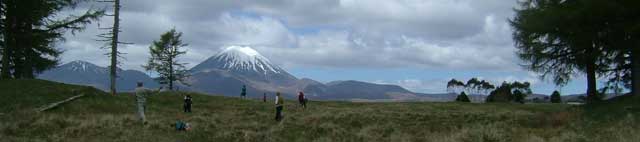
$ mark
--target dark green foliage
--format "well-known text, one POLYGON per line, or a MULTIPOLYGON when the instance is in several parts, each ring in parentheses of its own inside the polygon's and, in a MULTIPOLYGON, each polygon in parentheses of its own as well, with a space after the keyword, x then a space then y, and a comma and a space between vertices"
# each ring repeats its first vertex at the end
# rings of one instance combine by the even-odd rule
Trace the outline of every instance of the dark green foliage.
POLYGON ((550 74, 556 84, 562 85, 566 83, 576 71, 586 73, 587 77, 587 102, 598 101, 596 83, 596 76, 609 78, 605 88, 610 88, 617 92, 619 87, 628 87, 636 94, 640 93, 640 75, 631 75, 640 73, 640 52, 640 27, 640 11, 637 7, 640 1, 626 0, 527 0, 520 3, 520 7, 516 10, 517 14, 515 18, 510 21, 515 30, 514 37, 520 58, 528 63, 527 67, 531 70, 543 74, 543 78, 550 74))
POLYGON ((521 83, 521 82, 516 81, 511 83, 503 82, 501 86, 492 91, 485 101, 488 102, 515 102, 524 103, 525 99, 528 94, 532 94, 532 92, 530 88, 530 84, 529 82, 525 82, 521 83))
POLYGON ((147 71, 151 70, 159 73, 159 78, 156 79, 162 84, 168 84, 170 90, 173 90, 173 81, 180 81, 181 83, 185 83, 183 81, 189 74, 184 66, 187 63, 178 63, 177 57, 184 54, 187 52, 179 50, 183 47, 188 45, 183 43, 181 39, 182 33, 178 32, 174 29, 171 30, 161 35, 160 41, 153 41, 153 44, 149 48, 151 56, 147 64, 143 66, 147 71))
POLYGON ((526 95, 522 92, 520 90, 517 90, 513 91, 513 100, 516 102, 523 104, 525 103, 525 99, 526 95))
POLYGON ((464 82, 454 79, 450 80, 447 84, 447 91, 451 93, 454 93, 458 91, 456 90, 462 89, 470 92, 481 93, 485 93, 490 90, 495 89, 495 86, 484 80, 479 80, 476 78, 470 78, 472 79, 468 80, 466 84, 464 82))
POLYGON ((461 94, 457 96, 456 101, 459 102, 471 102, 469 98, 464 91, 462 92, 461 93, 461 94))
POLYGON ((618 87, 625 87, 632 90, 632 94, 640 96, 640 21, 640 11, 637 7, 640 3, 640 1, 628 0, 615 0, 611 1, 603 0, 588 1, 582 8, 586 10, 594 11, 595 15, 587 15, 593 19, 601 19, 596 22, 586 23, 584 24, 599 25, 603 25, 598 28, 600 36, 598 39, 604 44, 604 52, 607 53, 608 57, 605 63, 607 68, 609 80, 606 86, 616 93, 620 93, 618 87))
POLYGON ((75 15, 71 15, 67 17, 55 17, 57 13, 66 8, 73 7, 82 0, 2 0, 0 3, 1 11, 0 20, 3 24, 1 32, 2 42, 2 63, 0 73, 0 78, 34 78, 36 74, 53 67, 58 63, 58 56, 63 52, 53 46, 56 42, 64 40, 63 34, 68 31, 74 33, 78 31, 82 31, 86 25, 104 15, 104 11, 89 10, 80 16, 75 15))
POLYGON ((455 79, 450 80, 447 84, 447 91, 452 93, 457 92, 457 90, 461 88, 465 88, 465 84, 462 82, 455 79))
POLYGON ((512 96, 511 90, 509 87, 505 86, 505 83, 502 84, 504 85, 502 85, 491 92, 490 93, 488 97, 487 95, 486 102, 509 102, 513 99, 511 98, 512 96))
POLYGON ((560 103, 562 102, 560 93, 557 91, 555 91, 551 94, 550 99, 551 103, 560 103))
POLYGON ((558 1, 560 0, 528 0, 521 3, 521 8, 516 10, 517 14, 515 18, 511 20, 511 24, 514 28, 514 38, 518 50, 517 55, 523 60, 528 63, 526 66, 529 70, 536 72, 541 73, 543 78, 550 75, 552 76, 554 82, 559 85, 565 85, 577 71, 586 73, 587 77, 587 95, 594 96, 596 92, 596 75, 604 73, 605 60, 607 55, 603 51, 603 43, 596 40, 600 35, 599 28, 605 25, 589 24, 584 23, 597 23, 599 19, 590 17, 598 14, 582 8, 591 3, 586 1, 578 0, 558 1))

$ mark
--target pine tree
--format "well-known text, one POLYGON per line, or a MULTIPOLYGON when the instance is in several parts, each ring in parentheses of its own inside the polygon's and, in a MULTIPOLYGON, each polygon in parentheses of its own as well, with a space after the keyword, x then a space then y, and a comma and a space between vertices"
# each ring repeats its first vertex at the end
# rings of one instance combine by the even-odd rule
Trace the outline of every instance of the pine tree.
MULTIPOLYGON (((602 37, 600 38, 605 44, 605 51, 611 57, 608 68, 610 78, 607 86, 616 91, 619 91, 618 86, 623 86, 631 90, 632 94, 636 96, 640 96, 640 27, 640 9, 638 9, 636 5, 640 5, 640 1, 628 0, 617 0, 613 1, 589 1, 590 4, 583 9, 598 10, 599 15, 588 15, 594 18, 603 19, 599 24, 604 26, 599 27, 602 37)), ((584 23, 587 24, 595 24, 593 23, 584 23)))
POLYGON ((177 57, 186 53, 187 52, 179 50, 183 47, 187 46, 187 44, 182 43, 181 39, 182 33, 178 32, 174 29, 171 30, 161 35, 160 41, 153 41, 153 44, 149 47, 151 56, 151 57, 146 65, 142 66, 148 71, 152 70, 158 72, 160 77, 157 80, 162 84, 168 84, 170 90, 173 90, 174 85, 174 81, 179 81, 184 84, 183 79, 188 76, 188 73, 184 66, 187 63, 178 63, 177 57))
POLYGON ((4 79, 15 78, 34 78, 35 74, 53 67, 58 63, 57 57, 63 52, 53 46, 56 42, 64 40, 63 34, 70 30, 73 34, 84 29, 86 25, 98 19, 104 15, 104 11, 90 9, 80 16, 76 15, 72 15, 62 18, 58 17, 54 18, 59 12, 68 7, 73 7, 83 0, 1 0, 0 5, 0 21, 2 21, 1 31, 3 40, 2 51, 2 63, 0 71, 0 78, 4 79))
POLYGON ((585 8, 592 4, 591 1, 573 0, 562 1, 556 0, 528 0, 521 2, 521 8, 516 10, 516 17, 510 21, 514 31, 514 39, 518 50, 517 55, 523 60, 529 64, 525 65, 531 70, 535 72, 542 73, 543 78, 551 74, 555 83, 559 85, 565 85, 577 71, 586 73, 587 77, 587 92, 589 102, 594 101, 597 93, 596 76, 605 74, 605 69, 610 62, 606 61, 608 56, 604 49, 605 45, 601 40, 603 33, 600 28, 606 25, 601 18, 592 18, 589 16, 600 16, 599 11, 594 11, 585 8))
POLYGON ((550 99, 551 103, 560 103, 562 102, 560 93, 558 91, 554 91, 551 95, 550 97, 551 97, 550 99))

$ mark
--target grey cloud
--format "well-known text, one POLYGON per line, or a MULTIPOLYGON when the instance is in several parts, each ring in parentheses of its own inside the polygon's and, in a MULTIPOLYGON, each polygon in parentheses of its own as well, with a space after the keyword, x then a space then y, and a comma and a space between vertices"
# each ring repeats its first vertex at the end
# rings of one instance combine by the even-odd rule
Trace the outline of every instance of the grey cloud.
MULTIPOLYGON (((355 67, 380 68, 401 68, 406 67, 464 69, 513 70, 517 68, 510 35, 511 30, 505 20, 512 14, 513 1, 491 0, 486 1, 468 0, 410 0, 404 1, 312 0, 299 1, 294 0, 251 1, 247 0, 231 1, 192 0, 188 1, 163 0, 135 0, 124 1, 122 15, 122 41, 136 43, 123 48, 127 58, 124 68, 137 69, 148 57, 146 50, 152 40, 156 40, 160 34, 173 27, 184 33, 184 41, 189 44, 187 56, 181 59, 192 66, 214 54, 223 46, 236 44, 251 45, 278 64, 289 67, 311 66, 332 68, 355 67), (312 29, 311 33, 300 33, 297 29, 312 29)), ((63 56, 63 62, 78 59, 86 60, 106 65, 107 57, 103 55, 107 51, 96 49, 103 44, 93 40, 98 33, 97 24, 92 24, 86 31, 75 36, 68 35, 68 42, 58 46, 67 51, 63 56), (87 58, 87 54, 97 58, 87 58)), ((106 27, 112 22, 111 17, 104 17, 101 22, 101 27, 106 27)))

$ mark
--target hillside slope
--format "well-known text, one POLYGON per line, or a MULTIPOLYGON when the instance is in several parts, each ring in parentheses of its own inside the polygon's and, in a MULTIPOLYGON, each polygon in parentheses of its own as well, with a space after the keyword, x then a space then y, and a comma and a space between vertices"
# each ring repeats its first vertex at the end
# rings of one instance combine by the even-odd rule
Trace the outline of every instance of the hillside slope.
POLYGON ((622 103, 611 102, 607 108, 621 109, 615 119, 592 117, 591 114, 607 115, 608 110, 595 109, 557 104, 530 104, 526 105, 512 104, 430 103, 360 103, 338 102, 310 102, 306 110, 299 109, 294 102, 286 102, 283 122, 273 122, 273 112, 272 95, 267 103, 257 100, 244 100, 228 97, 193 94, 194 102, 193 113, 187 114, 181 113, 182 97, 174 93, 164 93, 150 97, 148 101, 147 114, 150 124, 142 125, 136 120, 134 97, 130 94, 110 96, 90 88, 38 80, 12 80, 0 82, 0 94, 3 98, 0 115, 0 136, 3 141, 130 141, 153 142, 198 141, 505 141, 640 141, 638 119, 637 98, 627 99, 622 103), (43 113, 36 113, 28 109, 61 100, 71 95, 73 89, 96 94, 87 96, 43 113), (193 124, 193 130, 188 132, 177 132, 172 125, 179 118, 193 124))

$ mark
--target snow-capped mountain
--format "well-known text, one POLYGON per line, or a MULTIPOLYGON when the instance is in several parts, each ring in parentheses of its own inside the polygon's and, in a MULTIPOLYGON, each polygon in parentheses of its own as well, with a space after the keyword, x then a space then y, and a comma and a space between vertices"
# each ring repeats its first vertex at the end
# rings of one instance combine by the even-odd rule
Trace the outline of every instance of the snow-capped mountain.
POLYGON ((246 46, 229 46, 220 52, 216 55, 208 59, 204 62, 192 68, 191 70, 196 72, 201 71, 208 71, 211 69, 220 69, 232 71, 247 72, 252 72, 264 74, 277 74, 281 73, 285 71, 278 67, 273 65, 268 59, 260 54, 255 50, 250 47, 246 46))
MULTIPOLYGON (((105 67, 101 67, 91 63, 84 61, 73 61, 46 71, 37 76, 38 78, 48 80, 72 84, 76 84, 93 86, 100 89, 105 90, 109 90, 109 69, 105 67)), ((118 74, 116 90, 121 91, 131 91, 137 86, 135 86, 138 81, 142 81, 145 85, 145 87, 149 87, 154 88, 160 86, 154 80, 144 73, 136 70, 126 70, 118 69, 118 74)))
POLYGON ((108 72, 108 69, 106 68, 100 67, 94 64, 88 62, 77 60, 76 60, 63 65, 57 68, 60 68, 68 70, 75 72, 89 72, 99 74, 103 74, 108 72))
POLYGON ((302 91, 306 93, 308 98, 317 99, 338 99, 342 100, 357 99, 390 99, 400 95, 414 95, 410 92, 398 86, 392 85, 381 85, 356 81, 343 81, 324 84, 311 79, 298 79, 274 64, 255 50, 247 46, 229 46, 219 52, 191 69, 192 75, 188 83, 192 85, 191 90, 215 94, 221 94, 231 96, 238 96, 243 85, 247 86, 249 97, 261 97, 263 93, 273 94, 276 92, 280 92, 286 96, 291 97, 295 96, 297 92, 302 91))
POLYGON ((218 53, 189 70, 193 74, 187 82, 192 85, 192 90, 200 91, 215 94, 236 95, 240 93, 240 89, 243 84, 247 86, 248 91, 256 93, 266 92, 270 93, 277 92, 295 92, 298 79, 279 67, 273 64, 265 57, 250 47, 246 46, 230 46, 225 48, 218 53))
MULTIPOLYGON (((203 62, 190 69, 191 76, 185 80, 190 86, 179 85, 181 90, 187 90, 206 93, 214 95, 239 96, 242 86, 247 86, 247 97, 262 97, 263 92, 271 96, 280 91, 285 97, 294 98, 298 91, 303 91, 308 98, 315 100, 376 100, 399 101, 432 101, 439 96, 428 96, 417 94, 395 85, 385 85, 356 81, 336 81, 325 84, 308 78, 298 79, 283 69, 274 64, 255 50, 247 46, 229 46, 203 62)), ((109 75, 108 68, 99 66, 85 61, 73 61, 40 74, 37 78, 73 84, 88 85, 105 90, 109 88, 109 75)), ((132 91, 135 87, 135 83, 141 81, 145 83, 145 87, 155 88, 160 86, 145 73, 134 70, 124 70, 118 69, 117 87, 118 91, 132 91)))

